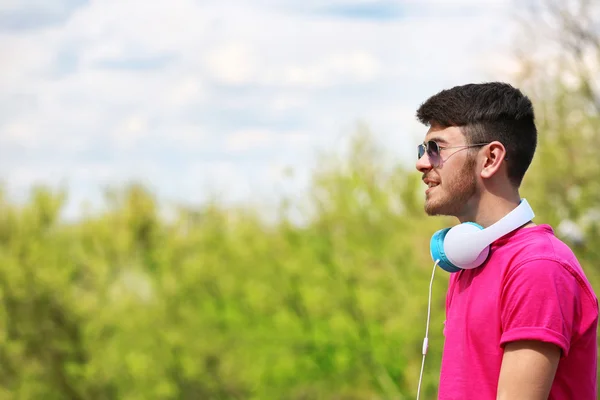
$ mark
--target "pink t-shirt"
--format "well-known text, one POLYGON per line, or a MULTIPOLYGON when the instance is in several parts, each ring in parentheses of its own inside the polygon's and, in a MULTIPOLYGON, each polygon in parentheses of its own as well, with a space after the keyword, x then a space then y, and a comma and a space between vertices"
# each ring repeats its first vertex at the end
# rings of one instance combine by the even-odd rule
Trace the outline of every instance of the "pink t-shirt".
POLYGON ((554 235, 552 228, 546 224, 512 232, 492 244, 489 258, 481 268, 461 271, 451 275, 446 301, 445 339, 438 395, 439 399, 481 400, 495 399, 503 352, 503 345, 511 341, 530 339, 554 343, 562 348, 562 355, 550 395, 551 400, 573 399, 584 400, 597 399, 597 343, 598 301, 579 264, 572 251, 554 235))

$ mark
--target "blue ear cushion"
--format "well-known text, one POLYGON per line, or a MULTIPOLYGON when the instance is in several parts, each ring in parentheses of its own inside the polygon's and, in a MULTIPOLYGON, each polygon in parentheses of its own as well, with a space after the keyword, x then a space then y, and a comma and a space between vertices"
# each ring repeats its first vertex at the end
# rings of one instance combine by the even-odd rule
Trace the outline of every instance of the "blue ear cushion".
POLYGON ((450 262, 446 256, 443 247, 444 239, 446 235, 451 228, 445 228, 436 232, 432 237, 430 241, 430 250, 433 261, 439 260, 438 266, 448 272, 453 273, 460 271, 461 269, 450 262))
MULTIPOLYGON (((441 268, 450 273, 460 272, 461 268, 453 264, 447 257, 444 251, 444 239, 447 234, 451 228, 446 228, 436 232, 432 237, 430 243, 430 250, 433 261, 440 260, 438 264, 441 268)), ((465 224, 469 224, 478 227, 479 229, 483 229, 483 227, 475 222, 465 222, 465 224)))
POLYGON ((464 224, 467 224, 472 225, 477 227, 481 230, 485 229, 480 225, 474 222, 464 222, 464 224))

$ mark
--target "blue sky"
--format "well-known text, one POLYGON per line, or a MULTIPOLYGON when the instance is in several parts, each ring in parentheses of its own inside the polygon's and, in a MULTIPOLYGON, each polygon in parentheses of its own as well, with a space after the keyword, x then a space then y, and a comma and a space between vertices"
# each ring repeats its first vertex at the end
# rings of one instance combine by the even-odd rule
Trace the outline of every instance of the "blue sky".
POLYGON ((225 201, 275 200, 285 193, 301 193, 311 170, 316 149, 340 152, 358 120, 367 123, 379 140, 396 160, 412 164, 416 145, 425 130, 414 121, 414 109, 429 96, 446 87, 469 82, 502 79, 510 81, 511 64, 510 43, 511 26, 509 0, 487 1, 373 1, 259 0, 253 1, 143 0, 7 0, 0 7, 0 178, 11 196, 21 200, 33 184, 67 185, 70 195, 67 216, 76 216, 83 199, 97 204, 103 187, 133 180, 145 182, 164 200, 199 204, 210 193, 207 188, 218 189, 225 201), (289 166, 297 172, 293 181, 286 181, 282 172, 289 166))

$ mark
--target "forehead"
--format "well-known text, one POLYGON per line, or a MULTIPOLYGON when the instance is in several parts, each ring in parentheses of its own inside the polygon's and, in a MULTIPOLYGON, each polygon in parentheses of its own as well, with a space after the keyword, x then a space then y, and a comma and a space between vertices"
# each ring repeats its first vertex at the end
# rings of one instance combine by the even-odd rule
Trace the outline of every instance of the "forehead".
POLYGON ((424 141, 433 140, 441 144, 456 144, 465 142, 465 137, 460 128, 452 126, 445 128, 438 126, 433 125, 428 131, 425 137, 424 141))

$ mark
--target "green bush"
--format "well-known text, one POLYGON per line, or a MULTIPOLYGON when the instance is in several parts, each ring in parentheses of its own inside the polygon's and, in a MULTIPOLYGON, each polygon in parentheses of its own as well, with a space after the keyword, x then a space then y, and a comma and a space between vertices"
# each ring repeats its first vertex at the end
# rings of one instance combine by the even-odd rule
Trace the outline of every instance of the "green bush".
MULTIPOLYGON (((358 135, 348 161, 324 165, 314 174, 304 223, 292 223, 286 215, 299 204, 283 202, 278 223, 266 222, 256 210, 207 204, 197 209, 179 208, 174 219, 161 218, 160 204, 146 188, 134 185, 107 194, 106 211, 70 224, 59 219, 66 194, 38 188, 25 205, 17 205, 0 196, 0 399, 313 399, 414 399, 421 365, 421 348, 425 330, 428 290, 432 265, 429 256, 429 238, 434 231, 455 221, 449 219, 425 217, 422 207, 423 189, 419 174, 399 167, 384 168, 381 155, 367 136, 358 135)), ((447 274, 438 271, 434 284, 429 354, 426 364, 422 399, 435 399, 443 337, 444 304, 447 274)), ((548 148, 542 145, 540 159, 531 172, 534 183, 526 187, 541 222, 559 221, 553 210, 560 193, 551 193, 549 174, 562 171, 558 162, 547 163, 548 148)), ((599 253, 589 241, 575 248, 597 287, 599 253)), ((599 203, 584 189, 582 203, 563 201, 562 206, 576 210, 599 203)), ((586 235, 594 240, 598 235, 591 225, 586 235)))

